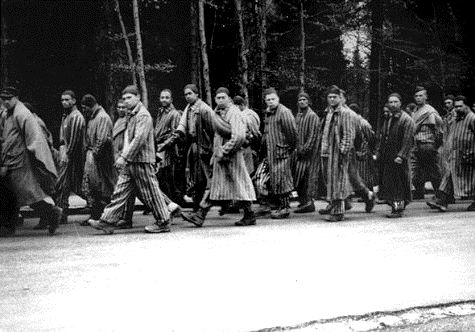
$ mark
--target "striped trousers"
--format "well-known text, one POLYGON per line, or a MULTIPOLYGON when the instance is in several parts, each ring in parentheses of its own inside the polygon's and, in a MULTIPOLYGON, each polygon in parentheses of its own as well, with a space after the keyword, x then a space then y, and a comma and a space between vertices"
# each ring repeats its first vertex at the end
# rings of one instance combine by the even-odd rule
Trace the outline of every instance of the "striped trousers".
POLYGON ((128 163, 120 174, 111 198, 111 202, 106 206, 100 219, 111 224, 115 224, 123 216, 126 209, 129 198, 136 193, 151 210, 158 224, 169 224, 170 216, 163 194, 160 189, 153 165, 148 163, 128 163))

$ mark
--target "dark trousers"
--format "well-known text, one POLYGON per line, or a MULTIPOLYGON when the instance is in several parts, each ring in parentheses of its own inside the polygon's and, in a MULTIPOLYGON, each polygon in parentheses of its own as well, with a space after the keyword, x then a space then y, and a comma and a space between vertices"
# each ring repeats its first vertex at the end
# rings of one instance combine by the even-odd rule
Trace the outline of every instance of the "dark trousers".
POLYGON ((369 190, 366 185, 363 181, 359 174, 358 167, 356 159, 355 153, 354 151, 350 153, 350 158, 348 168, 348 173, 349 181, 356 195, 363 199, 366 202, 369 198, 369 190))
POLYGON ((434 144, 430 143, 418 143, 413 154, 413 179, 412 181, 417 194, 424 194, 424 185, 426 181, 430 181, 436 193, 437 193, 441 180, 441 174, 438 156, 438 152, 434 144))

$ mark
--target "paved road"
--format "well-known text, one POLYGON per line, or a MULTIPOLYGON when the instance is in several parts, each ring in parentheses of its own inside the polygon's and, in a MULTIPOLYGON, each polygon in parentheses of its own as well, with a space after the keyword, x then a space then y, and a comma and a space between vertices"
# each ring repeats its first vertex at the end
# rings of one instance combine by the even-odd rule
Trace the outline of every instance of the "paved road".
MULTIPOLYGON (((60 228, 58 235, 51 237, 31 229, 38 219, 27 219, 16 237, 0 239, 0 331, 62 330, 84 331, 249 331, 276 326, 291 326, 314 320, 379 311, 388 311, 433 304, 475 299, 475 212, 463 212, 468 203, 453 205, 454 211, 442 215, 428 210, 422 201, 410 205, 407 218, 396 220, 383 218, 387 206, 379 205, 372 214, 363 214, 363 204, 356 204, 348 220, 340 223, 325 223, 315 214, 279 221, 264 219, 255 227, 239 228, 232 226, 238 215, 218 216, 214 210, 204 228, 197 229, 177 219, 171 234, 143 234, 143 226, 151 222, 151 217, 135 212, 135 229, 120 231, 112 236, 105 236, 92 229, 70 224, 60 228)), ((81 220, 84 216, 72 216, 71 221, 81 220)))

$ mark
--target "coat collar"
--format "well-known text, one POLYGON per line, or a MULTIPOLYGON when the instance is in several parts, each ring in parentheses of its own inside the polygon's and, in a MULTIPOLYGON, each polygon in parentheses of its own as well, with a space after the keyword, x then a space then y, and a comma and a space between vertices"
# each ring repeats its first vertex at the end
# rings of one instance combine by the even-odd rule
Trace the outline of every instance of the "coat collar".
POLYGON ((141 108, 143 104, 139 101, 133 110, 130 111, 128 115, 131 117, 136 115, 139 111, 141 108))

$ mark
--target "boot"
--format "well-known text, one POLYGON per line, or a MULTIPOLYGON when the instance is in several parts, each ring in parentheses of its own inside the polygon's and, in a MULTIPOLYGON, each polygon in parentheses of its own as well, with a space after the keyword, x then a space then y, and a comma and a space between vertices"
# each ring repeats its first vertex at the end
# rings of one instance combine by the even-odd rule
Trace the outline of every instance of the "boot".
POLYGON ((293 213, 310 213, 315 211, 315 207, 313 202, 311 199, 309 202, 305 203, 301 203, 299 207, 293 211, 295 212, 293 213))
POLYGON ((209 209, 199 208, 197 212, 195 213, 183 213, 181 214, 184 220, 193 224, 198 227, 202 227, 203 224, 205 220, 208 210, 209 209))
POLYGON ((290 214, 290 210, 287 208, 281 208, 277 210, 272 212, 271 214, 271 218, 274 219, 286 219, 288 218, 290 214))
POLYGON ((365 210, 367 213, 371 213, 374 207, 375 203, 376 197, 374 193, 370 191, 368 194, 367 198, 365 202, 365 210))
POLYGON ((261 217, 269 215, 272 211, 270 206, 264 203, 260 205, 260 206, 257 210, 255 214, 257 217, 261 217))
POLYGON ((236 222, 235 223, 236 226, 244 226, 255 225, 256 223, 256 217, 253 211, 252 212, 252 207, 251 202, 246 202, 242 204, 242 206, 244 211, 244 215, 242 219, 236 222))

